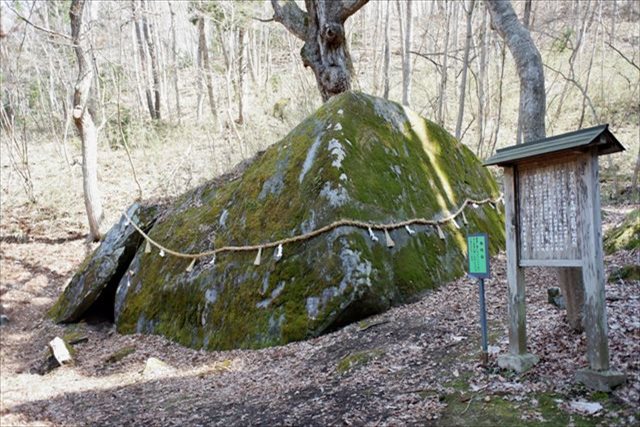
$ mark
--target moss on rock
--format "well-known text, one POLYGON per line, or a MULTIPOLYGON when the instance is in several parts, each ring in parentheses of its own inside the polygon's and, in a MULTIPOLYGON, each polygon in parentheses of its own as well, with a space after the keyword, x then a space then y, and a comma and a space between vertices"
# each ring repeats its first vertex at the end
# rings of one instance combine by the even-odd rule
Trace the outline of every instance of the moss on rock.
MULTIPOLYGON (((257 157, 240 178, 221 185, 213 181, 183 195, 158 219, 149 233, 151 238, 174 250, 190 253, 201 252, 228 245, 255 245, 309 232, 341 218, 386 223, 415 218, 439 219, 456 210, 467 198, 482 199, 499 195, 495 180, 470 151, 439 126, 394 103, 353 91, 334 97, 289 133, 285 138, 257 157)), ((269 249, 263 251, 261 265, 253 265, 256 252, 221 253, 214 263, 201 258, 190 271, 186 270, 191 260, 149 253, 139 248, 128 270, 132 273, 121 278, 115 298, 115 318, 119 332, 161 334, 190 347, 212 349, 249 348, 271 346, 312 337, 419 297, 422 293, 464 273, 465 265, 465 233, 483 231, 491 235, 491 253, 497 252, 504 244, 502 213, 488 205, 465 211, 469 223, 461 230, 450 223, 442 227, 447 237, 442 241, 432 227, 414 226, 415 236, 401 228, 388 231, 396 244, 391 250, 384 245, 384 233, 376 232, 379 242, 372 241, 366 230, 345 226, 308 240, 286 245, 282 259, 276 260, 269 249)))
MULTIPOLYGON (((85 259, 75 275, 70 280, 63 293, 49 311, 49 315, 57 322, 74 322, 79 320, 83 317, 93 308, 100 312, 107 306, 106 316, 110 316, 114 293, 122 275, 126 270, 143 238, 123 215, 118 223, 111 228, 98 248, 89 256, 85 259)), ((144 229, 149 229, 157 217, 160 210, 158 205, 147 206, 135 203, 127 210, 127 215, 144 229)))
POLYGON ((618 226, 613 228, 606 233, 603 244, 606 253, 611 254, 622 249, 631 250, 640 248, 640 209, 635 209, 626 216, 624 221, 618 226))

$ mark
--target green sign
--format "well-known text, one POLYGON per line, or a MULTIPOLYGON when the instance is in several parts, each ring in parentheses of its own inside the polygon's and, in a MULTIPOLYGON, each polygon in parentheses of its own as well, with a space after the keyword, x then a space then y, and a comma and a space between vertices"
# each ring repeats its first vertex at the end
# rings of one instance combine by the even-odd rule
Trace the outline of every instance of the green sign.
POLYGON ((478 278, 486 278, 490 277, 489 264, 489 258, 488 237, 486 233, 480 233, 478 234, 468 235, 467 238, 468 256, 469 266, 468 275, 478 278))

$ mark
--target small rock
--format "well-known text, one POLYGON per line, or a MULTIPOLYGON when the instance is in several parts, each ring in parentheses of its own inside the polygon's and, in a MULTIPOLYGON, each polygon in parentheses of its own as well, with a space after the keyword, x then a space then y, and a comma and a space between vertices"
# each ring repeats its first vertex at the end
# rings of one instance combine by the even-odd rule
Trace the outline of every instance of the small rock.
POLYGON ((484 399, 484 401, 488 403, 489 402, 491 401, 491 398, 488 396, 487 395, 484 399))
POLYGON ((7 324, 11 321, 10 320, 6 315, 2 314, 1 316, 0 314, 0 326, 3 325, 7 324))
POLYGON ((142 373, 143 377, 155 377, 160 376, 164 374, 169 374, 175 372, 175 369, 169 365, 159 359, 154 357, 150 357, 145 363, 145 367, 142 373))
POLYGON ((602 405, 596 402, 578 401, 571 401, 569 405, 573 410, 584 414, 593 415, 597 413, 603 409, 602 405))
POLYGON ((562 297, 560 288, 556 287, 552 287, 547 289, 548 301, 551 304, 561 309, 565 309, 566 307, 563 295, 562 297))
POLYGON ((49 346, 51 349, 54 357, 58 362, 61 365, 72 362, 71 353, 68 346, 64 340, 59 337, 55 337, 50 343, 49 341, 49 346))

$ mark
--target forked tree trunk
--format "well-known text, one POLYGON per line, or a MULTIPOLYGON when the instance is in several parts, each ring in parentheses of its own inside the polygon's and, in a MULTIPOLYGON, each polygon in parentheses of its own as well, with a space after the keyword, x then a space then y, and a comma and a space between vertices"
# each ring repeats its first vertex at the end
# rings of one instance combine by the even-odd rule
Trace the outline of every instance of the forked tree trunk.
POLYGON ((493 26, 504 40, 510 51, 515 61, 520 82, 520 119, 524 142, 545 137, 545 115, 546 101, 543 66, 540 54, 534 43, 528 30, 521 24, 508 0, 484 0, 490 14, 493 26))
POLYGON ((73 0, 69 11, 72 39, 78 64, 78 76, 75 87, 73 116, 76 127, 80 135, 82 143, 84 200, 87 213, 90 231, 89 240, 98 241, 102 236, 100 226, 103 219, 103 214, 97 179, 97 130, 92 115, 90 105, 90 96, 93 79, 94 68, 87 61, 85 54, 84 42, 81 38, 82 17, 86 0, 73 0))
POLYGON ((274 20, 281 23, 292 33, 305 42, 301 52, 303 64, 313 70, 323 101, 327 101, 330 97, 351 89, 352 64, 345 36, 344 23, 350 16, 366 4, 369 0, 335 0, 331 1, 315 0, 305 0, 306 11, 301 10, 293 0, 281 3, 277 0, 271 0, 274 13, 274 20))

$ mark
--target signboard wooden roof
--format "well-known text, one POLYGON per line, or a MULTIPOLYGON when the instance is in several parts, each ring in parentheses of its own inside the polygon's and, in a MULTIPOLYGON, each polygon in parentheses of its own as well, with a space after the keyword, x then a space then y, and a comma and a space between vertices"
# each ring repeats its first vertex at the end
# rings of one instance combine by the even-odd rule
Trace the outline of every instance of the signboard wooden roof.
POLYGON ((493 165, 506 166, 515 164, 521 161, 545 156, 550 154, 573 151, 586 151, 593 146, 597 147, 598 155, 616 153, 614 152, 625 151, 623 146, 608 129, 608 124, 596 126, 550 137, 504 148, 497 150, 495 155, 484 162, 484 166, 493 165))

